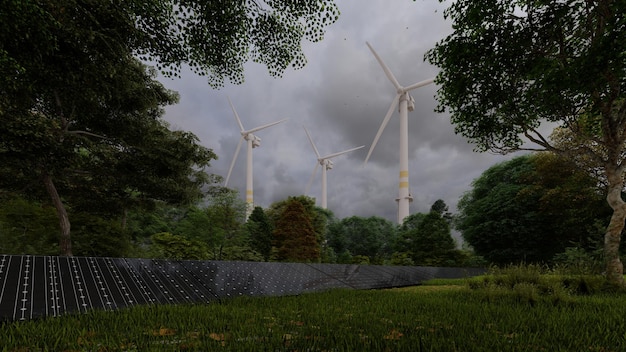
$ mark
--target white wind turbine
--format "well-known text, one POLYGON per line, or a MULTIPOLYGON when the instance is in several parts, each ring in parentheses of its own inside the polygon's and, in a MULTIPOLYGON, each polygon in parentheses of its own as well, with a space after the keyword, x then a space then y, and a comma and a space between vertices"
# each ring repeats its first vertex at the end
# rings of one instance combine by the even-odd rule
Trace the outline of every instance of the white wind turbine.
POLYGON ((252 149, 260 146, 261 139, 252 133, 272 126, 288 120, 286 119, 257 127, 249 130, 245 130, 239 117, 230 99, 228 98, 229 103, 234 114, 236 120, 240 128, 241 137, 239 141, 225 181, 225 188, 227 185, 231 174, 239 152, 243 140, 247 140, 247 155, 246 178, 246 219, 250 215, 254 207, 253 198, 253 178, 252 149))
POLYGON ((317 162, 315 166, 314 170, 310 178, 306 188, 305 194, 308 194, 310 187, 315 176, 319 165, 323 166, 322 167, 322 194, 321 207, 325 209, 327 208, 327 170, 332 169, 333 163, 330 159, 334 158, 334 157, 354 151, 362 148, 365 146, 360 146, 343 151, 326 155, 326 156, 321 157, 306 127, 304 129, 317 158, 317 162))
POLYGON ((414 99, 408 94, 412 90, 430 84, 434 82, 434 78, 425 80, 406 87, 401 86, 391 71, 368 42, 365 42, 374 55, 388 78, 396 89, 396 94, 376 135, 365 160, 367 162, 381 135, 388 122, 395 107, 399 104, 400 128, 400 136, 399 158, 400 165, 399 180, 398 211, 398 223, 401 224, 405 217, 409 216, 409 205, 412 201, 412 197, 409 191, 408 140, 408 111, 414 111, 414 99))

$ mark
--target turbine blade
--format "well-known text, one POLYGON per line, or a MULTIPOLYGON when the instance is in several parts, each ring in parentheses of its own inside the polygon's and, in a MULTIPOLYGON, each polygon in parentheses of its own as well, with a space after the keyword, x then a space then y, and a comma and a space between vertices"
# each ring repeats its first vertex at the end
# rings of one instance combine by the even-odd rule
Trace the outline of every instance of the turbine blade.
POLYGON ((360 146, 358 147, 352 148, 347 150, 331 154, 327 155, 320 159, 330 159, 340 155, 344 154, 360 149, 364 147, 365 146, 360 146))
POLYGON ((239 140, 236 150, 227 175, 224 186, 226 187, 228 183, 230 176, 234 166, 243 140, 244 140, 243 135, 239 140))
POLYGON ((391 116, 399 101, 399 98, 401 94, 397 94, 393 100, 383 121, 378 131, 370 148, 366 158, 363 165, 367 164, 367 162, 381 135, 384 129, 389 121, 391 116))
POLYGON ((243 132, 245 131, 238 114, 237 113, 229 97, 227 97, 228 100, 235 117, 238 124, 240 128, 240 131, 243 132))
POLYGON ((378 55, 371 45, 367 42, 366 43, 367 45, 372 52, 387 76, 388 78, 392 83, 398 92, 400 92, 403 88, 399 83, 387 65, 383 62, 382 58, 378 55))
POLYGON ((311 145, 312 146, 315 153, 318 159, 320 159, 321 158, 319 153, 306 127, 303 126, 304 129, 311 145))
POLYGON ((428 85, 434 82, 435 78, 429 78, 431 79, 424 80, 409 86, 404 88, 405 92, 406 90, 407 92, 420 87, 428 85))
POLYGON ((244 131, 246 134, 255 132, 272 126, 283 122, 289 119, 282 119, 282 120, 271 123, 257 127, 247 131, 244 131))
POLYGON ((307 195, 309 192, 311 186, 314 179, 319 165, 320 165, 319 162, 316 162, 316 164, 312 174, 307 184, 305 191, 305 195, 307 195))

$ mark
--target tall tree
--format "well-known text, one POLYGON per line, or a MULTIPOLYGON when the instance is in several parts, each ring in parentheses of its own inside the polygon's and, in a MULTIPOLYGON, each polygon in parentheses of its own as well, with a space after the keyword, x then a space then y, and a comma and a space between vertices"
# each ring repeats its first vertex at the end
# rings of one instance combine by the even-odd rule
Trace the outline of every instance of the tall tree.
POLYGON ((133 25, 114 3, 67 2, 51 3, 9 1, 0 13, 1 73, 3 82, 0 86, 0 117, 4 123, 0 126, 0 160, 3 166, 2 188, 49 198, 57 211, 61 232, 58 246, 62 255, 72 255, 68 203, 102 213, 103 207, 123 209, 133 197, 173 196, 179 199, 199 194, 198 189, 207 179, 202 170, 215 155, 211 151, 197 145, 197 139, 191 133, 171 132, 160 118, 162 106, 176 102, 177 96, 154 80, 154 74, 132 57, 128 47, 136 37, 133 25))
POLYGON ((448 207, 444 201, 440 199, 433 203, 428 214, 416 213, 407 217, 398 231, 398 238, 395 244, 395 250, 399 252, 396 256, 409 256, 412 263, 417 265, 438 266, 442 266, 454 264, 456 243, 451 235, 450 222, 451 215, 447 212, 448 207))
POLYGON ((626 150, 626 18, 626 2, 610 0, 587 1, 583 0, 556 1, 494 0, 486 2, 462 0, 454 2, 445 12, 445 16, 453 21, 454 32, 436 45, 426 56, 429 61, 442 68, 436 80, 441 86, 438 92, 441 112, 448 108, 457 131, 476 143, 478 150, 502 152, 527 148, 523 143, 522 136, 537 144, 539 149, 550 150, 566 154, 586 153, 604 171, 608 184, 607 201, 613 210, 613 215, 606 231, 604 248, 607 277, 615 285, 624 286, 623 267, 619 257, 620 238, 626 217, 626 203, 622 198, 626 150), (556 122, 567 129, 581 141, 590 141, 599 148, 590 150, 584 142, 573 150, 563 150, 551 144, 548 138, 542 135, 539 126, 542 121, 556 122))
POLYGON ((265 261, 269 261, 272 250, 272 240, 273 242, 272 227, 270 221, 263 208, 257 206, 254 209, 248 219, 246 224, 250 235, 250 244, 252 249, 260 253, 265 261))
POLYGON ((454 264, 455 250, 456 244, 451 235, 451 231, 447 220, 438 211, 431 211, 425 217, 416 230, 409 235, 412 240, 410 248, 411 248, 413 262, 417 265, 438 266, 444 266, 454 264))
POLYGON ((327 226, 333 216, 331 212, 315 205, 315 199, 304 195, 299 196, 289 196, 287 199, 273 203, 268 210, 267 214, 270 219, 271 223, 275 226, 280 216, 284 211, 284 210, 291 202, 296 201, 301 203, 309 220, 313 226, 316 237, 317 243, 324 243, 326 239, 327 226))
POLYGON ((276 243, 278 259, 285 261, 301 261, 306 262, 317 261, 320 256, 320 248, 311 219, 304 206, 301 202, 292 197, 287 202, 275 223, 273 232, 276 243))
POLYGON ((79 78, 73 87, 63 85, 62 80, 54 81, 58 86, 32 96, 33 101, 26 104, 31 110, 25 111, 7 96, 0 98, 0 114, 4 122, 0 128, 0 159, 6 172, 0 178, 1 188, 50 199, 57 212, 61 231, 59 246, 61 254, 72 255, 70 234, 71 228, 67 208, 68 204, 91 212, 120 215, 129 207, 150 200, 161 200, 169 202, 189 202, 201 196, 200 187, 210 180, 203 170, 215 156, 211 151, 197 144, 197 138, 191 133, 170 130, 159 117, 162 112, 160 105, 173 101, 173 97, 145 71, 145 67, 133 60, 119 62, 116 69, 120 74, 115 82, 96 82, 82 83, 79 78), (99 93, 109 89, 115 90, 104 96, 99 93), (75 93, 83 85, 82 95, 75 93))
MULTIPOLYGON (((158 120, 162 106, 176 101, 133 56, 138 55, 155 61, 166 75, 175 75, 182 64, 189 64, 197 73, 209 76, 209 84, 220 86, 226 77, 237 83, 242 81, 243 64, 250 59, 267 65, 271 74, 279 75, 290 63, 299 68, 305 63, 300 45, 303 38, 315 41, 322 38, 324 27, 337 20, 338 12, 331 0, 295 4, 289 1, 259 2, 144 0, 95 2, 87 0, 60 0, 56 1, 5 1, 0 12, 0 120, 0 161, 3 173, 15 175, 15 179, 4 178, 2 187, 24 190, 36 180, 43 185, 57 212, 61 231, 59 246, 62 254, 71 255, 70 224, 63 188, 81 186, 83 193, 112 188, 123 193, 118 197, 130 201, 135 194, 133 186, 146 183, 159 193, 188 195, 207 181, 202 169, 216 155, 198 145, 193 134, 167 131, 158 138, 140 143, 133 140, 150 119, 158 120), (193 154, 174 148, 158 151, 158 145, 167 146, 172 139, 192 146, 193 154), (126 176, 134 167, 143 167, 141 177, 122 178, 127 184, 118 181, 116 171, 126 176), (178 155, 183 157, 182 172, 172 171, 178 155), (173 190, 180 183, 184 192, 162 192, 162 184, 173 190), (109 161, 120 167, 103 175, 96 171, 111 170, 109 161), (150 174, 165 182, 147 182, 150 174), (181 178, 169 178, 172 172, 181 178), (145 158, 152 164, 141 163, 145 158)), ((143 135, 153 135, 155 130, 150 128, 143 135)), ((164 124, 158 121, 153 124, 157 129, 164 124)))
POLYGON ((609 215, 608 208, 602 199, 595 180, 586 173, 578 169, 574 163, 550 153, 523 156, 492 166, 473 182, 471 191, 465 194, 458 205, 460 214, 457 220, 457 227, 462 233, 464 240, 472 246, 477 254, 494 263, 505 264, 524 262, 549 262, 555 255, 574 243, 584 248, 590 245, 589 241, 596 241, 589 237, 595 233, 594 224, 598 221, 606 220, 609 215))

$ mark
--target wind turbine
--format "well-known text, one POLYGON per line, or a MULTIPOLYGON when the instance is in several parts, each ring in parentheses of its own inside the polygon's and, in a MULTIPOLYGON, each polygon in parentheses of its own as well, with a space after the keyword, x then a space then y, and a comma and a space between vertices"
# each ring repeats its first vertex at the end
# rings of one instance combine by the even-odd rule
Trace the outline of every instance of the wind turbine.
POLYGON ((247 155, 246 178, 246 219, 251 214, 254 207, 253 198, 253 178, 252 149, 260 146, 261 139, 252 133, 286 121, 288 119, 285 119, 275 122, 263 125, 249 130, 245 130, 239 117, 229 97, 228 99, 229 103, 234 114, 236 120, 240 128, 241 137, 239 141, 225 181, 225 188, 227 185, 231 174, 239 152, 243 140, 247 140, 247 155))
POLYGON ((314 151, 317 157, 317 162, 315 166, 314 170, 310 178, 306 188, 305 194, 308 194, 309 189, 316 174, 318 166, 321 165, 322 167, 322 194, 321 207, 325 209, 327 208, 327 170, 333 169, 333 163, 331 159, 337 156, 344 154, 363 148, 365 146, 360 146, 343 151, 326 155, 326 156, 321 157, 307 129, 303 126, 307 136, 314 151))
POLYGON ((425 86, 434 82, 434 77, 405 87, 401 86, 391 71, 376 52, 370 44, 365 42, 379 63, 388 78, 394 86, 396 90, 396 95, 393 100, 368 152, 365 162, 366 164, 391 116, 395 107, 399 105, 400 127, 400 136, 399 158, 400 165, 399 180, 398 211, 398 223, 401 224, 405 217, 409 216, 409 204, 413 200, 410 194, 409 189, 408 144, 408 111, 414 111, 414 99, 410 96, 409 92, 420 87, 425 86))

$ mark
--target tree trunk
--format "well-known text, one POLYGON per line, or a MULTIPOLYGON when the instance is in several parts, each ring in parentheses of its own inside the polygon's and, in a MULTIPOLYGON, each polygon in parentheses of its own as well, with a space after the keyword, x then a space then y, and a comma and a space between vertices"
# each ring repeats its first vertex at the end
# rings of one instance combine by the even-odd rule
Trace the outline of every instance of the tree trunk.
POLYGON ((608 188, 607 201, 613 210, 610 222, 606 231, 604 245, 604 252, 606 264, 606 275, 609 283, 621 288, 625 287, 623 272, 623 265, 619 257, 619 250, 622 230, 623 230, 626 218, 626 204, 620 195, 624 185, 624 183, 621 170, 617 170, 607 166, 606 171, 608 182, 608 188))
POLYGON ((48 173, 44 173, 43 180, 47 191, 51 198, 55 208, 56 209, 61 231, 59 242, 60 255, 65 256, 72 256, 70 232, 71 227, 68 215, 64 205, 58 193, 50 175, 48 173))
POLYGON ((127 223, 128 209, 125 207, 124 207, 122 215, 121 223, 121 227, 123 231, 126 231, 127 223))

